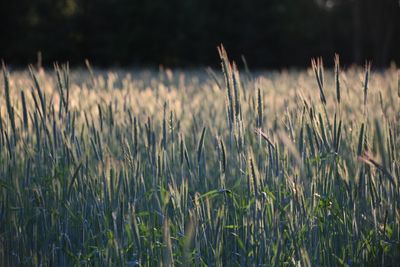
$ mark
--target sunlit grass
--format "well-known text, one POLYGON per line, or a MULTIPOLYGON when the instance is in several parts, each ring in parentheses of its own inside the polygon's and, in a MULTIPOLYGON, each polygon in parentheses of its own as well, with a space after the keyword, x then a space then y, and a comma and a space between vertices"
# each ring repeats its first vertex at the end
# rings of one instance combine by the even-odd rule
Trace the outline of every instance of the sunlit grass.
POLYGON ((184 72, 162 69, 158 72, 142 71, 69 70, 67 66, 56 66, 54 70, 10 71, 3 67, 0 103, 0 266, 141 265, 148 266, 193 265, 229 266, 312 265, 318 266, 395 265, 400 257, 399 209, 400 145, 400 87, 399 72, 393 67, 383 71, 359 67, 340 69, 338 56, 333 69, 324 69, 321 59, 313 61, 310 69, 299 71, 241 73, 229 60, 224 49, 219 47, 223 71, 184 72))

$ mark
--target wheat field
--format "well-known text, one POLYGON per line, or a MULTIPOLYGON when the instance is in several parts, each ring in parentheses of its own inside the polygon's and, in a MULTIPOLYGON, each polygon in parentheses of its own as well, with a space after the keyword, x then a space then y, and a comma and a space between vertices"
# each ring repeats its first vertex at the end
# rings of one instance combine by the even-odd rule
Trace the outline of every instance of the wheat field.
POLYGON ((90 68, 69 70, 68 65, 55 65, 53 69, 30 69, 12 71, 3 65, 0 89, 0 266, 324 266, 397 265, 400 258, 400 82, 399 71, 393 66, 385 70, 375 70, 368 62, 365 66, 341 68, 338 55, 333 59, 334 69, 324 69, 322 59, 314 59, 306 70, 252 72, 246 67, 239 71, 222 46, 218 49, 221 62, 221 70, 180 71, 162 68, 158 71, 97 70, 90 68))

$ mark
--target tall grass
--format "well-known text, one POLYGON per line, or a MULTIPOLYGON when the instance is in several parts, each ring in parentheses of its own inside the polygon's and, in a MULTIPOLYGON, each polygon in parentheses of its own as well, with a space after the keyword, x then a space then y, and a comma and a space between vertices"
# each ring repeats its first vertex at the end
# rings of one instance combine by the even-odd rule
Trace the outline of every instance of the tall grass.
POLYGON ((324 70, 322 59, 313 60, 311 68, 300 72, 277 72, 240 76, 238 68, 221 45, 219 50, 222 66, 222 74, 208 70, 210 77, 200 72, 187 73, 161 69, 158 73, 113 71, 105 72, 93 70, 87 61, 88 71, 70 71, 68 65, 55 65, 54 71, 37 70, 30 66, 29 72, 11 72, 3 65, 0 105, 0 266, 140 266, 204 265, 217 266, 271 266, 292 265, 311 266, 397 265, 400 255, 400 211, 399 207, 400 147, 400 82, 397 70, 392 68, 380 73, 373 72, 369 63, 364 68, 341 69, 337 55, 334 70, 324 70))

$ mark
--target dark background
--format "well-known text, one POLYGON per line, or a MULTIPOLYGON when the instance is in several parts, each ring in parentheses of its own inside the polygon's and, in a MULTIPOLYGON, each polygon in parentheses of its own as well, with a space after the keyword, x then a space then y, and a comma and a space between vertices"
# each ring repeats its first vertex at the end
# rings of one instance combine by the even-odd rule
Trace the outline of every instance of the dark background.
POLYGON ((323 56, 326 62, 332 62, 335 51, 341 55, 341 59, 345 64, 362 63, 367 59, 372 60, 374 66, 386 66, 392 61, 400 64, 400 0, 22 0, 10 1, 0 0, 0 57, 8 64, 20 66, 36 62, 37 50, 42 52, 44 65, 51 65, 53 61, 63 62, 68 61, 74 65, 82 65, 86 57, 95 66, 157 66, 161 64, 171 67, 192 67, 208 65, 215 66, 219 63, 216 45, 223 43, 231 57, 239 61, 243 53, 251 68, 278 68, 296 66, 303 67, 309 65, 310 57, 323 56))

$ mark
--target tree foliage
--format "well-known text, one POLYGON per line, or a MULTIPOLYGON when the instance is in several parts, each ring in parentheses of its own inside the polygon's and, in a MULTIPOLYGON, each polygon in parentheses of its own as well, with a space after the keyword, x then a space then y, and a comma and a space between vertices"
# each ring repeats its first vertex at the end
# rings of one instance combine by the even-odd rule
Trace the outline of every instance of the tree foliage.
POLYGON ((122 65, 165 64, 169 66, 189 66, 214 63, 216 47, 219 43, 223 43, 235 58, 245 55, 251 66, 266 67, 300 66, 312 56, 332 57, 335 52, 340 53, 344 62, 363 63, 364 58, 373 60, 375 66, 388 64, 392 60, 399 61, 400 55, 400 3, 396 0, 297 0, 253 0, 249 1, 233 0, 228 1, 216 0, 154 0, 150 1, 140 0, 22 0, 18 1, 1 1, 0 32, 2 39, 0 43, 0 57, 9 63, 24 64, 36 61, 36 51, 42 51, 44 63, 50 64, 55 60, 81 64, 86 57, 97 65, 122 65))

